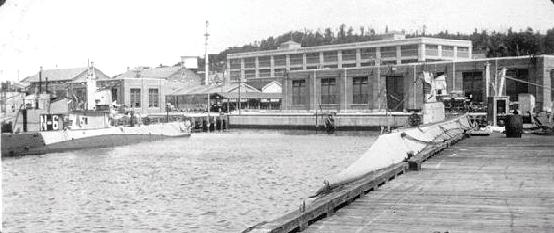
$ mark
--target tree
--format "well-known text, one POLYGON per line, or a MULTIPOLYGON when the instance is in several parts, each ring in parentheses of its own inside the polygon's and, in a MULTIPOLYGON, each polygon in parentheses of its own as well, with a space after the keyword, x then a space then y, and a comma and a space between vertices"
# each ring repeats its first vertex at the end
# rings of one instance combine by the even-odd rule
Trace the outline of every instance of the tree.
MULTIPOLYGON (((489 57, 512 56, 531 54, 554 54, 554 28, 547 30, 546 34, 542 34, 529 27, 525 30, 516 32, 511 28, 504 32, 500 32, 481 30, 480 33, 476 27, 472 34, 450 33, 446 30, 433 34, 426 33, 427 28, 424 24, 420 36, 418 32, 405 34, 407 38, 422 36, 447 39, 472 40, 474 54, 482 53, 489 57)), ((373 28, 360 26, 359 35, 352 27, 341 23, 336 34, 329 26, 322 31, 318 28, 315 32, 308 29, 303 29, 303 31, 291 31, 275 37, 271 36, 266 38, 241 47, 232 47, 225 50, 216 56, 214 62, 219 61, 225 61, 227 54, 265 50, 270 50, 277 49, 280 44, 291 39, 302 44, 302 46, 307 47, 364 41, 372 40, 376 40, 376 33, 373 28)), ((388 24, 385 29, 385 33, 389 33, 388 24)))
POLYGON ((545 54, 554 54, 554 28, 547 30, 546 34, 543 40, 545 54))

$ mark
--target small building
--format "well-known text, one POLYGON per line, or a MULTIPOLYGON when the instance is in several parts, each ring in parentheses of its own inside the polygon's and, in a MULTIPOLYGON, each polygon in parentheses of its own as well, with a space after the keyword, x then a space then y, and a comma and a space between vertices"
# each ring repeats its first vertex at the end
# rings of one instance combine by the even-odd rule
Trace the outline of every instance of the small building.
POLYGON ((219 111, 219 109, 225 112, 237 110, 240 104, 241 109, 260 110, 264 109, 279 110, 282 96, 280 92, 276 93, 265 93, 245 83, 230 83, 228 84, 223 84, 207 86, 202 85, 185 87, 178 90, 173 93, 166 96, 167 102, 174 106, 174 110, 190 112, 198 111, 202 112, 207 110, 208 102, 208 94, 210 98, 211 111, 219 111))
POLYGON ((110 89, 112 94, 112 100, 121 107, 123 111, 133 111, 139 113, 153 113, 166 111, 166 105, 165 96, 183 87, 200 85, 202 78, 192 71, 181 66, 175 66, 171 67, 161 67, 153 68, 141 67, 126 71, 125 73, 118 75, 111 79, 98 82, 99 87, 110 89))
POLYGON ((25 90, 27 86, 21 83, 16 83, 7 81, 1 83, 0 96, 0 112, 2 116, 2 120, 6 119, 11 118, 16 115, 19 110, 24 104, 25 94, 26 96, 25 90))
MULTIPOLYGON (((29 84, 27 91, 28 94, 39 93, 47 93, 52 94, 54 98, 63 98, 67 97, 84 99, 86 96, 86 79, 89 74, 90 70, 88 67, 81 67, 77 68, 57 69, 47 69, 39 71, 36 75, 29 76, 21 81, 29 84)), ((93 68, 95 73, 96 81, 107 80, 111 78, 106 75, 98 68, 93 68)))

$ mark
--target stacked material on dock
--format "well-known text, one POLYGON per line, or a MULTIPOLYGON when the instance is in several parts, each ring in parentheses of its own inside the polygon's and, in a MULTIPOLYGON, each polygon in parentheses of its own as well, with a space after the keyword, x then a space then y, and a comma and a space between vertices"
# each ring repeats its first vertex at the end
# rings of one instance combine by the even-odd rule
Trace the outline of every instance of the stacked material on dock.
POLYGON ((325 180, 325 186, 318 190, 317 194, 329 192, 334 188, 341 185, 349 183, 362 178, 371 172, 388 167, 392 165, 406 160, 410 157, 417 154, 427 147, 443 142, 463 134, 471 127, 468 116, 464 115, 457 118, 442 122, 415 128, 411 128, 388 134, 380 135, 370 148, 356 161, 344 170, 337 174, 325 180))

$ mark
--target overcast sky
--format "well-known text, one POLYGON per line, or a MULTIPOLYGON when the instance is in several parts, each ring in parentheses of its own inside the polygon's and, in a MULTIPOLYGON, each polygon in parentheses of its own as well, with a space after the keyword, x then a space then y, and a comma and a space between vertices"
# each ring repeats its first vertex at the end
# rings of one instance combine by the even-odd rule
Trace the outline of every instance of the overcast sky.
POLYGON ((168 65, 176 64, 182 55, 194 55, 203 56, 205 20, 209 20, 209 53, 217 53, 231 46, 238 46, 272 36, 276 36, 292 30, 315 29, 329 27, 335 28, 344 23, 358 30, 359 26, 374 27, 378 32, 383 32, 386 25, 392 30, 404 29, 410 32, 421 29, 425 24, 428 32, 448 31, 470 33, 474 28, 492 30, 505 30, 510 27, 519 30, 529 26, 544 33, 548 29, 554 27, 554 4, 549 0, 368 0, 206 0, 197 1, 175 0, 142 1, 137 0, 8 0, 0 9, 0 80, 18 80, 18 70, 20 79, 38 72, 40 65, 46 69, 84 67, 89 59, 93 60, 98 68, 111 76, 124 72, 126 67, 168 65))

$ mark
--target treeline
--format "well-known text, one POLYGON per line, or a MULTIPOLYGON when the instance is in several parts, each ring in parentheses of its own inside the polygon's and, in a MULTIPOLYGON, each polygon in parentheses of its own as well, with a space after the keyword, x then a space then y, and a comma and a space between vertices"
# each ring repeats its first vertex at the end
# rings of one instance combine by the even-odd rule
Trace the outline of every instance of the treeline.
MULTIPOLYGON (((446 31, 442 31, 438 33, 432 34, 427 33, 423 30, 422 32, 405 33, 407 38, 420 37, 430 37, 448 39, 471 40, 473 45, 473 54, 483 54, 487 57, 515 56, 537 54, 554 54, 554 28, 547 30, 545 34, 528 27, 526 30, 514 31, 511 28, 504 32, 489 31, 485 30, 479 31, 476 29, 472 34, 452 33, 446 31)), ((336 29, 329 28, 314 30, 293 31, 285 33, 276 37, 271 36, 267 38, 239 47, 231 47, 210 58, 210 65, 215 69, 220 71, 224 69, 227 54, 277 49, 281 43, 291 40, 298 42, 304 47, 308 47, 338 44, 376 40, 380 37, 373 28, 367 27, 360 27, 356 28, 342 24, 336 29)), ((389 32, 388 27, 384 33, 389 32)), ((203 65, 203 60, 199 62, 203 65)))

